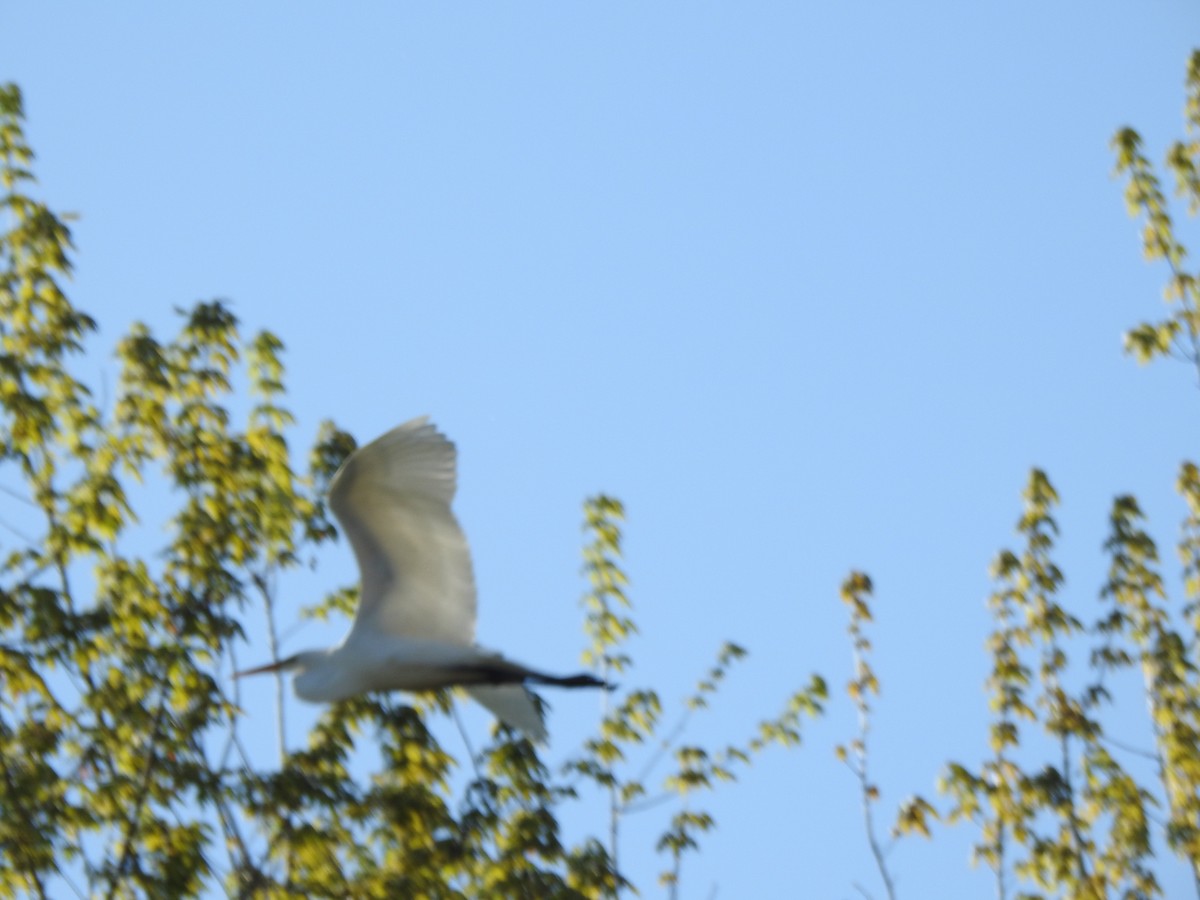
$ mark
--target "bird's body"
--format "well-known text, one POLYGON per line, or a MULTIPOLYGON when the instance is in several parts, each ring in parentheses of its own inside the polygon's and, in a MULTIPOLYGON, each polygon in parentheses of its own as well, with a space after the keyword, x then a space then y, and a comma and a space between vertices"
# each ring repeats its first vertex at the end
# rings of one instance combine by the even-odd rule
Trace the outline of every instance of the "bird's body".
POLYGON ((558 678, 526 667, 474 645, 476 594, 468 547, 450 507, 456 489, 455 447, 422 417, 405 423, 351 454, 330 482, 329 503, 354 548, 361 575, 360 602, 352 627, 340 644, 328 650, 307 651, 239 675, 290 669, 296 671, 294 690, 302 700, 330 703, 365 692, 392 690, 425 691, 461 685, 500 719, 538 741, 546 739, 538 707, 524 683, 548 684, 566 687, 604 686, 589 674, 558 678))

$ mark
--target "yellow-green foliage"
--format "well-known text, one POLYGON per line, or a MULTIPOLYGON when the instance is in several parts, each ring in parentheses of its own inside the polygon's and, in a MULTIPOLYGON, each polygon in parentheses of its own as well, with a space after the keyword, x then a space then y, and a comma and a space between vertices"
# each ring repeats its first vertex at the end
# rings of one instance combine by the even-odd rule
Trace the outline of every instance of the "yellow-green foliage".
MULTIPOLYGON (((326 422, 300 470, 290 441, 281 340, 267 331, 245 340, 229 307, 212 301, 182 312, 179 334, 164 340, 139 323, 117 344, 117 392, 105 414, 70 369, 96 322, 73 307, 61 287, 70 270, 70 233, 63 219, 29 196, 33 156, 24 142, 20 93, 0 87, 0 165, 6 229, 0 237, 0 465, 7 485, 23 485, 21 540, 7 542, 0 557, 0 896, 174 897, 221 894, 260 897, 594 897, 615 895, 628 885, 616 865, 619 821, 647 799, 648 785, 678 799, 661 841, 672 873, 713 820, 687 803, 771 743, 797 744, 801 714, 819 712, 820 691, 804 690, 744 748, 707 749, 680 745, 688 715, 707 704, 742 649, 727 644, 668 734, 661 733, 662 704, 653 690, 620 686, 591 739, 556 773, 522 737, 503 728, 474 760, 455 761, 431 736, 419 711, 390 696, 363 696, 326 709, 301 751, 281 752, 277 767, 257 770, 244 753, 244 719, 231 675, 247 615, 265 613, 274 650, 274 586, 281 572, 312 560, 319 546, 337 537, 322 498, 331 476, 356 442, 326 422), (555 814, 560 803, 585 801, 608 796, 598 836, 564 843, 555 814), (133 497, 151 492, 172 510, 164 538, 137 534, 133 497), (381 757, 368 777, 350 775, 370 768, 356 747, 360 739, 381 757), (664 752, 674 753, 678 767, 647 780, 664 752), (455 769, 474 772, 464 791, 451 788, 455 769)), ((633 678, 625 641, 636 632, 621 564, 621 504, 603 496, 586 505, 587 661, 608 679, 633 678)), ((345 586, 311 607, 314 617, 350 612, 357 589, 345 586)))
MULTIPOLYGON (((593 734, 555 771, 526 740, 502 726, 474 760, 457 761, 430 736, 420 709, 446 705, 443 695, 414 708, 388 696, 363 696, 327 708, 299 752, 280 751, 279 765, 257 770, 244 754, 233 658, 248 610, 262 607, 273 643, 275 579, 338 536, 322 500, 328 480, 356 442, 326 422, 300 470, 289 438, 281 341, 267 332, 245 341, 229 308, 213 301, 183 312, 180 333, 164 341, 139 324, 117 345, 118 391, 104 414, 70 366, 97 325, 64 295, 72 247, 66 221, 30 196, 33 155, 24 142, 20 93, 0 87, 0 168, 6 229, 0 237, 0 469, 24 490, 21 523, 0 553, 0 896, 175 897, 224 892, 245 897, 615 897, 630 890, 617 853, 626 819, 669 803, 657 846, 666 863, 659 879, 675 895, 687 856, 716 824, 703 799, 772 745, 797 746, 805 718, 823 712, 827 684, 816 674, 752 734, 714 748, 684 741, 690 721, 708 711, 744 649, 728 642, 677 708, 639 681, 630 642, 637 634, 622 555, 623 504, 603 495, 585 502, 585 662, 614 683, 593 734), (152 489, 173 505, 166 537, 144 551, 132 498, 152 489), (591 800, 599 832, 569 845, 558 831, 558 806, 591 800), (364 737, 381 757, 366 778, 349 775, 364 737), (456 793, 452 775, 467 768, 474 776, 456 793)), ((1153 869, 1154 836, 1190 866, 1200 888, 1200 471, 1185 461, 1175 483, 1188 508, 1178 549, 1183 563, 1182 607, 1175 611, 1136 498, 1114 499, 1106 545, 1110 566, 1093 616, 1067 608, 1055 559, 1057 492, 1045 471, 1031 471, 1017 528, 1019 544, 994 559, 986 691, 991 715, 989 756, 975 763, 948 763, 940 783, 944 808, 916 795, 900 805, 892 836, 936 837, 937 821, 978 827, 974 857, 994 871, 998 897, 1150 897, 1162 894, 1153 869), (1139 672, 1150 714, 1149 753, 1158 776, 1146 785, 1131 774, 1127 747, 1138 737, 1107 734, 1108 684, 1123 671, 1139 672)), ((1132 328, 1126 346, 1141 361, 1174 354, 1200 368, 1200 293, 1157 176, 1135 131, 1124 127, 1113 141, 1131 212, 1144 220, 1144 252, 1168 265, 1167 317, 1132 328)), ((859 728, 837 751, 857 780, 868 843, 889 898, 903 885, 874 825, 881 793, 869 774, 871 718, 883 680, 871 665, 872 580, 856 571, 842 585, 855 669, 846 688, 859 728)), ((1200 209, 1200 56, 1188 66, 1187 138, 1172 145, 1166 160, 1190 214, 1200 209)), ((314 617, 352 611, 356 589, 344 586, 309 608, 314 617)), ((936 896, 937 885, 913 888, 912 896, 936 896)))

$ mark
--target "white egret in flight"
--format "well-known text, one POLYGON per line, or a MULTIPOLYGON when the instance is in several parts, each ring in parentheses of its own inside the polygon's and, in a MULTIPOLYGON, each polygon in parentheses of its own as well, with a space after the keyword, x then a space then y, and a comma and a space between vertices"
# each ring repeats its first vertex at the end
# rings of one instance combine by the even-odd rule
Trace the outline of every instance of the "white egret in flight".
POLYGON ((605 687, 603 682, 586 673, 562 678, 534 670, 475 645, 476 594, 468 546, 450 507, 456 488, 456 455, 454 445, 423 417, 404 423, 351 454, 331 480, 328 501, 354 549, 361 576, 359 605, 352 626, 341 643, 330 649, 301 652, 277 662, 235 674, 239 676, 295 670, 294 692, 308 702, 332 702, 369 691, 403 690, 414 692, 461 686, 500 720, 540 743, 547 735, 537 706, 526 683, 571 687, 605 687))

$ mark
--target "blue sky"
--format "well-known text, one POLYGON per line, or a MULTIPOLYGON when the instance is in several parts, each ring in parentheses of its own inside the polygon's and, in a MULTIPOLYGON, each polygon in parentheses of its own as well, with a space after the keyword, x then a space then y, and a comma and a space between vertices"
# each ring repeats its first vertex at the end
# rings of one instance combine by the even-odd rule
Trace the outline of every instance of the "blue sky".
MULTIPOLYGON (((227 297, 249 333, 268 327, 285 341, 297 448, 330 416, 364 440, 426 412, 460 445, 459 514, 474 548, 480 594, 480 641, 545 669, 574 670, 581 648, 579 525, 584 497, 605 490, 628 504, 627 563, 640 628, 633 682, 654 685, 668 703, 684 696, 726 638, 752 652, 691 738, 720 744, 745 734, 816 670, 840 691, 851 670, 838 585, 850 568, 865 568, 876 582, 875 666, 884 686, 873 737, 883 820, 911 792, 929 795, 946 759, 975 763, 986 751, 987 563, 1010 538, 1029 466, 1045 467, 1062 494, 1060 557, 1074 609, 1090 617, 1105 572, 1100 547, 1113 494, 1136 492, 1168 557, 1184 508, 1171 489, 1179 461, 1196 453, 1195 375, 1177 364, 1141 369, 1120 353, 1123 329, 1160 313, 1163 273, 1141 262, 1136 226, 1126 217, 1107 142, 1124 123, 1141 129, 1154 159, 1181 133, 1184 65, 1200 31, 1192 3, 933 3, 282 4, 26 4, 6 10, 2 78, 22 85, 43 194, 55 208, 80 211, 73 299, 102 323, 83 375, 115 384, 110 348, 136 319, 164 334, 176 327, 172 307, 227 297)), ((708 804, 721 826, 684 870, 684 897, 856 896, 855 881, 881 896, 858 819, 856 786, 830 749, 854 729, 849 703, 839 698, 799 752, 769 754, 708 804)), ((969 829, 897 846, 890 859, 903 897, 978 896, 992 889, 989 874, 968 868, 969 829)), ((551 759, 563 756, 595 720, 593 698, 553 695, 551 759)), ((656 811, 631 823, 621 852, 630 876, 654 897, 656 811)), ((327 552, 317 574, 289 580, 292 610, 355 576, 348 549, 327 552)), ((563 814, 574 833, 603 827, 599 805, 563 814)), ((336 641, 340 628, 307 625, 288 649, 336 641)), ((1127 724, 1135 742, 1141 709, 1135 697, 1127 724)), ((269 762, 274 734, 255 735, 269 762)))

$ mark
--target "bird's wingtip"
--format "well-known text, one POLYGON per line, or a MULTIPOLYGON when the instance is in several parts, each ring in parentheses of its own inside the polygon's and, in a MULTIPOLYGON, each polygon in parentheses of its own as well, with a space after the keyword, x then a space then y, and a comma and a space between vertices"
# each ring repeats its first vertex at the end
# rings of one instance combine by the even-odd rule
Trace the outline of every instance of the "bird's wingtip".
POLYGON ((516 684, 484 685, 468 685, 465 690, 474 699, 490 711, 498 719, 506 725, 519 731, 536 744, 545 744, 548 737, 542 714, 534 695, 522 686, 516 684))

